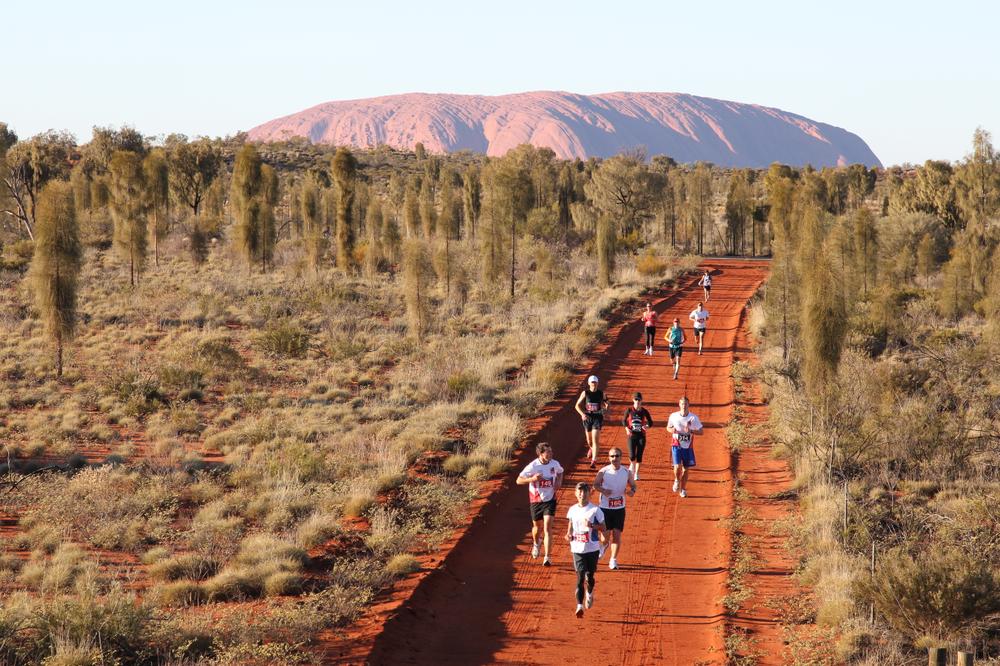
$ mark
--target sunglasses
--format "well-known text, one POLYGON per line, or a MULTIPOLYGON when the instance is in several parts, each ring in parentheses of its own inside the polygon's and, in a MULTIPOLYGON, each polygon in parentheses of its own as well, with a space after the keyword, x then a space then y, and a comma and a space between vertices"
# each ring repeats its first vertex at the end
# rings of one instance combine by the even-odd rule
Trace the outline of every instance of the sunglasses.
POLYGON ((617 459, 621 457, 620 455, 609 455, 609 458, 612 459, 617 459))

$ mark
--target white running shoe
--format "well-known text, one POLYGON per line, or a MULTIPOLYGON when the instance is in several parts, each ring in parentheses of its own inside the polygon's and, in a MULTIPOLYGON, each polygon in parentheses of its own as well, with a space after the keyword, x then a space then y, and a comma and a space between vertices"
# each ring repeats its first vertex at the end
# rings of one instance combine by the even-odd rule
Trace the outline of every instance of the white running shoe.
POLYGON ((577 604, 575 612, 576 617, 579 618, 583 618, 584 614, 584 606, 581 604, 577 604))
POLYGON ((673 492, 677 492, 679 489, 679 482, 676 478, 673 484, 673 492))
POLYGON ((533 544, 531 552, 531 556, 532 558, 536 558, 539 556, 540 552, 540 547, 538 543, 539 542, 533 542, 533 544))
POLYGON ((650 348, 649 352, 649 356, 653 356, 653 348, 650 348))
POLYGON ((635 481, 639 481, 640 479, 639 474, 638 472, 634 472, 634 479, 635 481))
POLYGON ((614 570, 618 569, 618 564, 616 559, 615 558, 611 558, 609 562, 609 569, 614 570))
POLYGON ((682 498, 686 498, 687 496, 686 490, 682 489, 681 489, 679 493, 680 497, 682 498))
POLYGON ((586 594, 585 601, 585 607, 588 609, 592 608, 594 601, 594 593, 590 592, 586 594))

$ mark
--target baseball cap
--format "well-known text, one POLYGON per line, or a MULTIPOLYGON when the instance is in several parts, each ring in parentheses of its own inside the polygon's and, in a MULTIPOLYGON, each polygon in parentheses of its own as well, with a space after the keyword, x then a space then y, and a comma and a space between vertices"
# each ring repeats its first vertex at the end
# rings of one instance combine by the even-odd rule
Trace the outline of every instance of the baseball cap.
POLYGON ((595 375, 590 375, 587 381, 588 385, 590 383, 599 383, 599 378, 595 375))
POLYGON ((642 396, 641 392, 635 392, 633 396, 633 399, 636 400, 642 400, 642 396))

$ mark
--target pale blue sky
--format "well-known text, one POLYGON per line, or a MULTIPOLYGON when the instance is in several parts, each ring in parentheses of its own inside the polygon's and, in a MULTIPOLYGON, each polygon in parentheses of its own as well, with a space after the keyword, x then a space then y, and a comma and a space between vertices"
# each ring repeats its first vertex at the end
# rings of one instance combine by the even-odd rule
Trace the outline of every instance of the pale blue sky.
POLYGON ((0 117, 24 137, 50 128, 67 129, 86 141, 93 125, 132 125, 145 134, 226 135, 322 102, 417 91, 492 94, 554 89, 587 94, 622 90, 681 92, 773 106, 853 131, 866 140, 884 164, 964 157, 977 124, 1000 136, 1000 7, 994 3, 953 0, 946 2, 801 2, 667 0, 644 2, 451 1, 263 2, 190 2, 51 2, 22 0, 5 4, 0 25, 0 61, 5 64, 0 86, 0 117))

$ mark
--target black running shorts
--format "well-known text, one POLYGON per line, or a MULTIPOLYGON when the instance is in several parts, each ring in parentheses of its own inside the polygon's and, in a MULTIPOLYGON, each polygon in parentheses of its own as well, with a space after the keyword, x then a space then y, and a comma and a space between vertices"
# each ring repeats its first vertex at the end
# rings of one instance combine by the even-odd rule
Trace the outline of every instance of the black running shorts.
POLYGON ((554 497, 552 500, 539 502, 533 502, 529 504, 532 521, 541 521, 545 515, 554 516, 556 515, 556 501, 554 497))
POLYGON ((605 528, 608 530, 616 530, 623 531, 625 523, 625 508, 617 509, 607 509, 601 508, 602 511, 605 517, 605 528))

